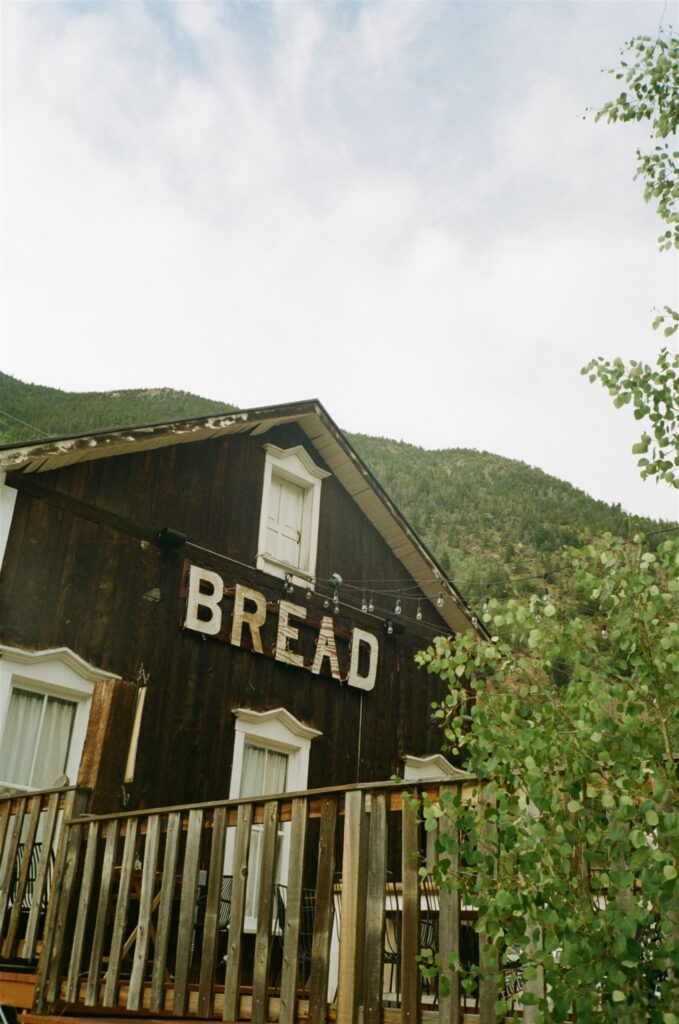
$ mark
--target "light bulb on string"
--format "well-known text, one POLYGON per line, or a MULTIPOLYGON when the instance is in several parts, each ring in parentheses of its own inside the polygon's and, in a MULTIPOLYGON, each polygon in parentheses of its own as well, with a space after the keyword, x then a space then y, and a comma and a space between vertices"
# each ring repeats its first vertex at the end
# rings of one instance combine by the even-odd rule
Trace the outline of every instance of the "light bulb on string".
POLYGON ((483 603, 483 614, 486 615, 489 613, 490 607, 490 599, 487 594, 483 603))
POLYGON ((374 612, 375 607, 373 599, 372 594, 370 594, 368 604, 368 612, 370 613, 374 612))
POLYGON ((311 584, 308 584, 306 590, 306 600, 307 602, 311 602, 312 596, 312 591, 311 584))
POLYGON ((601 638, 605 640, 606 639, 608 638, 608 632, 607 625, 604 621, 601 626, 600 632, 601 638))
POLYGON ((541 598, 543 605, 547 605, 550 601, 550 597, 549 592, 545 585, 543 593, 541 598))
POLYGON ((422 621, 423 616, 421 606, 421 599, 418 599, 417 605, 416 616, 416 620, 418 621, 422 621))
POLYGON ((340 609, 339 606, 339 594, 337 589, 335 589, 333 597, 333 614, 337 615, 340 609))
POLYGON ((328 597, 327 596, 324 600, 323 607, 324 609, 328 609, 330 606, 330 602, 328 597))
POLYGON ((474 613, 471 618, 471 622, 474 627, 478 624, 478 619, 476 615, 474 613))
POLYGON ((394 609, 394 614, 401 615, 402 611, 402 608, 400 596, 397 597, 394 609))
POLYGON ((368 605, 367 600, 365 594, 364 594, 362 598, 361 607, 361 612, 365 614, 368 610, 368 605))
POLYGON ((444 601, 444 597, 443 592, 439 591, 437 595, 436 602, 436 606, 439 608, 443 607, 444 601))
POLYGON ((392 635, 394 631, 393 624, 389 619, 387 623, 386 631, 388 635, 392 635))

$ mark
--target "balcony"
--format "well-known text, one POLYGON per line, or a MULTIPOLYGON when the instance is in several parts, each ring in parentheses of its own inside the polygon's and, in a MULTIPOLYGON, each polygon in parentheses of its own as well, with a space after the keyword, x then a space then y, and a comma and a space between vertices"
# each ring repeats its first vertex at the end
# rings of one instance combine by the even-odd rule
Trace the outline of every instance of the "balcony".
POLYGON ((497 990, 483 981, 475 998, 461 996, 458 978, 453 976, 450 995, 439 994, 437 982, 424 980, 417 964, 420 954, 447 957, 473 945, 473 911, 461 909, 457 895, 435 888, 419 871, 426 845, 415 801, 438 791, 438 784, 406 785, 410 799, 404 799, 404 784, 382 783, 96 816, 85 814, 88 792, 74 788, 3 798, 0 802, 0 1003, 20 1007, 25 1024, 36 1024, 54 1016, 77 1019, 142 1017, 317 1024, 330 1020, 345 1024, 494 1022, 497 990))

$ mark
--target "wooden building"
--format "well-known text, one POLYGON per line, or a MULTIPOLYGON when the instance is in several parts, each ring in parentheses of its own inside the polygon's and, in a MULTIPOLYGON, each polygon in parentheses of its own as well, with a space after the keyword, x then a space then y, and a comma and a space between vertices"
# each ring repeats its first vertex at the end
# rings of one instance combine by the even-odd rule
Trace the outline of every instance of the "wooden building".
POLYGON ((404 773, 404 757, 434 755, 440 750, 440 732, 431 722, 431 705, 441 686, 415 668, 413 657, 434 635, 468 627, 466 608, 440 568, 318 402, 306 403, 2 448, 4 549, 0 580, 0 785, 32 788, 49 785, 62 773, 95 789, 95 809, 164 805, 241 795, 245 743, 287 754, 253 770, 269 773, 274 791, 378 780, 404 773), (133 726, 137 684, 146 682, 143 705, 133 726))
MULTIPOLYGON (((241 1019, 237 995, 242 978, 240 945, 228 965, 224 989, 215 988, 219 945, 220 879, 233 878, 239 937, 252 936, 252 1018, 263 1023, 269 1016, 272 885, 313 886, 332 902, 337 865, 351 878, 353 849, 369 807, 368 784, 383 783, 371 806, 401 810, 396 790, 382 780, 461 777, 440 754, 441 735, 431 718, 431 703, 442 696, 442 682, 416 669, 413 656, 435 636, 479 626, 434 559, 317 400, 161 424, 0 447, 0 806, 0 954, 8 965, 35 962, 43 950, 35 1008, 63 1013, 65 1005, 164 1011, 163 974, 177 980, 173 1015, 212 1016, 223 997, 223 1019, 241 1019), (165 851, 165 875, 182 895, 172 940, 173 896, 153 894, 161 849, 165 851), (344 816, 344 800, 359 832, 336 836, 333 814, 344 816), (150 939, 166 928, 164 952, 145 973, 150 939), (93 945, 89 990, 81 994, 78 978, 87 944, 93 945), (336 795, 322 799, 286 802, 282 794, 329 789, 336 795), (127 954, 136 958, 125 1000, 117 993, 127 954), (135 890, 139 917, 128 944, 123 939, 135 890), (196 919, 205 920, 204 957, 197 956, 196 919), (200 975, 200 993, 192 1005, 189 983, 200 975), (70 954, 69 981, 60 982, 63 959, 70 954), (30 882, 39 890, 22 910, 30 882), (167 956, 176 956, 175 970, 168 975, 167 956), (183 875, 170 866, 183 857, 183 875), (36 904, 48 901, 47 920, 36 904)), ((315 914, 316 1022, 327 1017, 331 918, 315 914)), ((412 915, 403 940, 417 953, 418 880, 407 867, 412 915)), ((357 905, 344 907, 344 943, 355 943, 365 920, 357 905)), ((374 840, 382 894, 390 856, 401 864, 401 826, 395 855, 374 840)), ((344 1022, 354 1022, 359 992, 351 980, 345 985, 344 1022)), ((278 989, 296 993, 297 952, 278 989)), ((417 981, 406 1006, 409 1021, 417 1001, 417 981)), ((281 1021, 299 1015, 286 1004, 281 1021)))

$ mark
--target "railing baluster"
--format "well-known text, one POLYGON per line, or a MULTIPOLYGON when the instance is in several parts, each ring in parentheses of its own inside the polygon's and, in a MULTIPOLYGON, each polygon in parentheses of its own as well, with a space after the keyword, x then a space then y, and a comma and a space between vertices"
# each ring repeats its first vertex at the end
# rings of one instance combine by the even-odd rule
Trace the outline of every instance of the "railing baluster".
POLYGON ((21 797, 14 800, 14 820, 9 845, 7 858, 0 882, 0 936, 5 936, 5 918, 8 908, 12 885, 15 876, 16 862, 27 802, 25 797, 21 797))
POLYGON ((80 976, 87 920, 91 906, 91 898, 94 881, 94 875, 97 859, 100 823, 94 820, 89 826, 85 858, 77 907, 77 914, 72 943, 71 954, 66 986, 66 1002, 73 1003, 79 1001, 80 976))
MULTIPOLYGON (((439 953, 442 974, 448 974, 450 981, 449 995, 443 996, 440 991, 440 978, 439 982, 439 1024, 462 1024, 460 1005, 460 972, 450 970, 450 959, 452 954, 459 956, 460 948, 460 900, 458 891, 447 888, 445 883, 439 892, 439 953)), ((444 857, 451 862, 446 874, 449 879, 456 879, 459 874, 460 853, 451 853, 445 852, 444 857)))
POLYGON ((419 839, 419 825, 417 811, 412 805, 413 794, 404 795, 402 818, 402 925, 401 948, 401 1024, 416 1024, 420 1019, 420 973, 416 959, 420 951, 419 839))
POLYGON ((69 921, 73 896, 78 884, 78 872, 83 831, 83 826, 79 822, 67 825, 68 839, 65 857, 65 866, 63 878, 63 886, 60 899, 55 909, 54 937, 48 967, 49 975, 47 981, 46 995, 49 1002, 54 1003, 60 996, 60 988, 62 965, 66 949, 66 941, 70 934, 69 921))
POLYGON ((50 997, 54 1001, 60 979, 53 977, 57 973, 52 969, 55 963, 60 967, 59 952, 57 942, 57 927, 64 904, 67 912, 71 897, 74 877, 67 874, 68 855, 73 839, 69 819, 84 812, 90 791, 78 788, 67 790, 64 797, 61 828, 59 835, 52 882, 43 929, 44 941, 37 971, 34 998, 34 1012, 44 1013, 50 997))
POLYGON ((264 828, 260 866, 257 925, 253 973, 252 1014, 252 1024, 266 1024, 268 1013, 268 978, 270 958, 273 909, 275 859, 278 836, 278 801, 268 801, 264 807, 264 828))
POLYGON ((236 1021, 240 1019, 240 986, 242 951, 242 935, 245 911, 245 904, 248 870, 248 862, 253 814, 252 805, 248 803, 238 806, 234 858, 234 868, 231 911, 228 938, 227 966, 223 1002, 223 1021, 236 1021))
POLYGON ((365 969, 364 1018, 365 1024, 382 1024, 385 912, 387 856, 387 809, 385 793, 373 793, 371 799, 368 871, 366 895, 365 932, 365 969))
POLYGON ((339 982, 337 1016, 337 1024, 356 1024, 358 1017, 358 1002, 361 985, 362 951, 360 893, 363 887, 363 881, 361 877, 363 837, 365 822, 364 794, 361 790, 346 793, 342 871, 341 924, 339 959, 339 982))
POLYGON ((146 967, 152 924, 153 903, 156 885, 156 875, 160 830, 160 816, 156 814, 148 817, 139 903, 136 939, 132 968, 127 997, 127 1009, 136 1011, 141 1008, 146 967))
POLYGON ((179 928, 175 969, 175 983, 173 1012, 175 1016, 183 1016, 186 1012, 188 1000, 188 990, 190 963, 194 937, 199 870, 200 866, 200 851, 202 835, 203 809, 192 809, 189 814, 185 853, 182 876, 179 928))
POLYGON ((115 818, 107 822, 106 840, 102 868, 102 873, 94 932, 84 1002, 86 1006, 94 1006, 98 1003, 101 964, 104 940, 109 911, 113 874, 118 843, 118 822, 115 818))
POLYGON ((50 870, 53 858, 53 845, 60 802, 60 794, 54 791, 49 797, 42 832, 41 846, 32 898, 23 945, 23 959, 30 961, 34 958, 40 923, 43 919, 43 936, 45 933, 45 920, 46 910, 51 894, 48 890, 50 883, 50 870))
POLYGON ((109 1008, 116 1006, 118 1001, 118 987, 124 950, 125 936, 129 911, 130 891, 135 866, 136 846, 140 818, 132 817, 127 819, 122 861, 107 974, 104 989, 103 1006, 109 1008))
POLYGON ((172 912, 176 882, 176 872, 181 832, 181 816, 179 812, 171 812, 168 816, 163 867, 161 899, 159 905, 157 931, 151 987, 150 1011, 158 1014, 165 1009, 165 982, 167 958, 172 920, 172 912))
MULTIPOLYGON (((495 1004, 498 998, 498 985, 499 963, 497 952, 484 931, 479 937, 479 1024, 497 1024, 497 1013, 495 1009, 495 1004)), ((479 833, 481 852, 488 854, 494 854, 497 841, 497 836, 495 824, 484 816, 484 807, 494 805, 494 800, 480 795, 478 801, 479 806, 477 813, 483 815, 479 833)))
POLYGON ((15 950, 16 937, 19 924, 31 866, 34 845, 41 814, 41 797, 36 794, 31 799, 31 808, 27 833, 23 845, 23 850, 18 878, 14 875, 16 882, 12 895, 13 903, 5 940, 2 946, 2 955, 7 958, 13 957, 15 950))
POLYGON ((308 806, 306 799, 298 799, 292 801, 288 880, 287 884, 287 898, 285 910, 285 925, 283 939, 283 958, 281 976, 279 1024, 294 1024, 299 956, 299 945, 302 908, 302 894, 308 806))
POLYGON ((212 826, 212 836, 209 872, 203 928, 203 940, 201 958, 198 1000, 198 1016, 203 1017, 211 1016, 213 1011, 214 986, 220 917, 226 831, 227 807, 217 807, 213 813, 212 826))
POLYGON ((335 838, 338 810, 337 798, 333 796, 324 799, 321 807, 320 818, 320 828, 316 883, 316 909, 313 931, 309 985, 309 1024, 324 1024, 327 1017, 328 985, 334 909, 335 855, 335 838))

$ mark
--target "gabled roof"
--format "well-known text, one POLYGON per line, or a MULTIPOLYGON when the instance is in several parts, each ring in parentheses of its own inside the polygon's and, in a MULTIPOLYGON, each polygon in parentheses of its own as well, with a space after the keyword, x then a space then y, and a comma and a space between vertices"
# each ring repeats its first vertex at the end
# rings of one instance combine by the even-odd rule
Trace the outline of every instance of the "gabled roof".
MULTIPOLYGON (((471 616, 462 597, 441 567, 349 443, 341 431, 318 400, 308 401, 211 415, 153 424, 102 430, 71 436, 42 439, 20 445, 0 445, 0 471, 25 474, 45 472, 76 463, 155 449, 178 444, 209 440, 232 434, 261 435, 278 425, 297 423, 329 468, 429 599, 434 603, 440 590, 448 597, 439 613, 453 631, 462 633, 471 625, 471 616)), ((487 633, 480 623, 474 626, 483 636, 487 633)))

